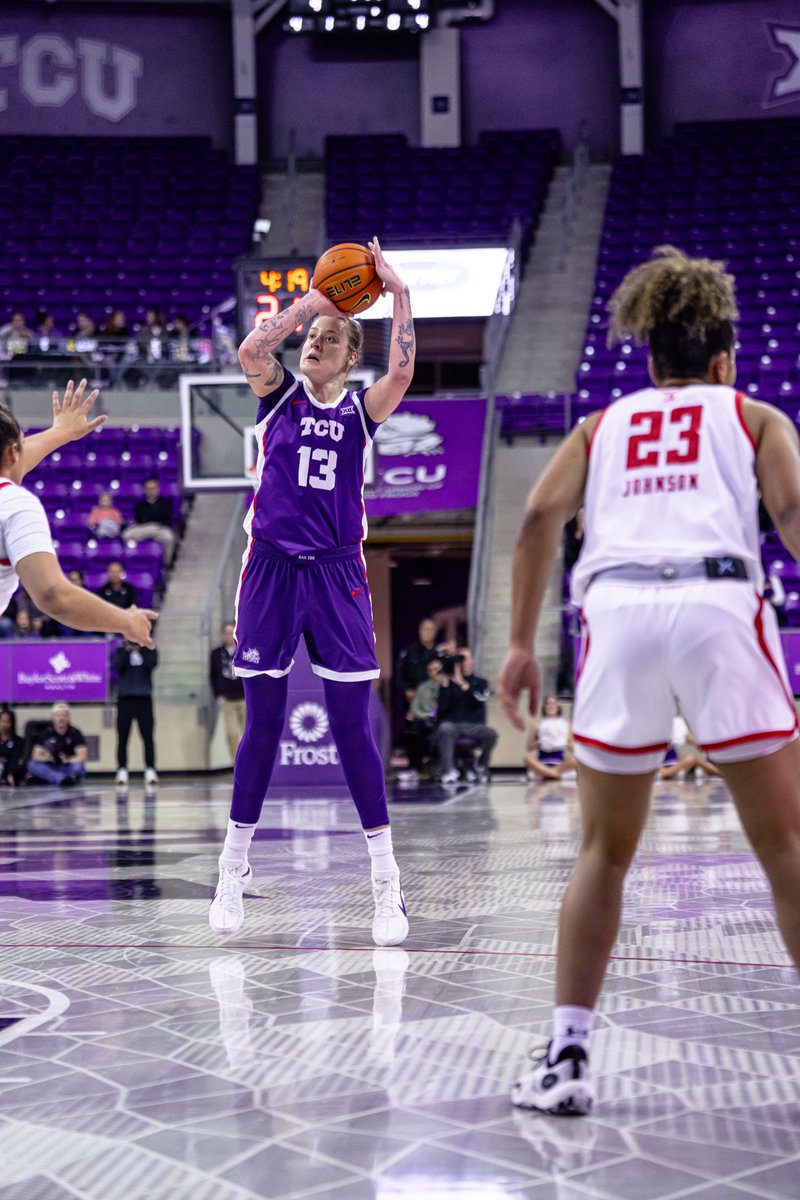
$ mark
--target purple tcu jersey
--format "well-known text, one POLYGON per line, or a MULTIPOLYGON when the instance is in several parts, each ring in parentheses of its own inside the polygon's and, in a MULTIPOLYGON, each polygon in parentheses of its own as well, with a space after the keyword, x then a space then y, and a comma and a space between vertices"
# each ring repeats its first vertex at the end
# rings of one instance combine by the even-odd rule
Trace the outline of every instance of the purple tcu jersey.
POLYGON ((366 537, 367 527, 363 498, 364 467, 378 424, 367 415, 364 405, 364 391, 343 391, 334 405, 322 405, 313 398, 291 372, 285 371, 281 387, 260 401, 255 431, 258 441, 257 490, 245 521, 246 532, 288 554, 356 545, 366 537))

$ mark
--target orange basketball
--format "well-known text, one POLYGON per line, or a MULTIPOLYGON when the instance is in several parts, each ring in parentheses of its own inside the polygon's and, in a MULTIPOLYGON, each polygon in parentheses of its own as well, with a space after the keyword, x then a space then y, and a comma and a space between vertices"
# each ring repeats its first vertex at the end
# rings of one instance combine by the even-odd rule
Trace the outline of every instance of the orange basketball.
POLYGON ((354 243, 342 243, 329 248, 320 258, 315 266, 312 283, 315 288, 321 291, 344 313, 356 315, 371 307, 381 295, 383 284, 376 272, 374 256, 367 247, 354 243))

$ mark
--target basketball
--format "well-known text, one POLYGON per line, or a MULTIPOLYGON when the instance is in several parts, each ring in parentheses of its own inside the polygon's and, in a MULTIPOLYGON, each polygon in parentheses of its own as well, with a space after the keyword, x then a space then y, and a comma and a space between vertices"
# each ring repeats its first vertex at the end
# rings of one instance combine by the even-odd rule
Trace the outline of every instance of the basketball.
POLYGON ((313 278, 313 286, 324 293, 342 312, 354 315, 365 311, 372 306, 381 295, 383 284, 376 272, 374 256, 368 248, 356 243, 342 243, 329 248, 319 259, 315 267, 313 278))

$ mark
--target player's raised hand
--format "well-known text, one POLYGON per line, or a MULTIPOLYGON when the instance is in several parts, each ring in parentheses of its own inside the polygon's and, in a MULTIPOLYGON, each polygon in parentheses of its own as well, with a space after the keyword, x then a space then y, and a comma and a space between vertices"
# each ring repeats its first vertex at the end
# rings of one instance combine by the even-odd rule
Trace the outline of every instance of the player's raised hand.
POLYGON ((384 284, 384 291, 395 294, 407 291, 407 286, 392 267, 388 263, 384 256, 377 237, 368 242, 368 247, 374 256, 376 272, 384 284))
MULTIPOLYGON (((342 319, 346 316, 321 290, 311 287, 308 292, 306 298, 311 300, 314 308, 314 316, 330 316, 342 319)), ((314 319, 314 317, 310 317, 309 322, 314 319)))
POLYGON ((151 634, 152 622, 158 618, 158 613, 152 610, 140 609, 134 606, 125 611, 125 628, 120 631, 127 640, 141 646, 152 649, 155 645, 151 634))
POLYGON ((89 413, 99 394, 99 389, 94 389, 84 399, 84 395, 87 385, 87 379, 82 379, 76 388, 72 380, 67 383, 62 403, 57 390, 53 392, 53 427, 68 441, 80 439, 104 424, 108 418, 105 414, 89 419, 89 413))
POLYGON ((539 666, 531 653, 520 649, 512 649, 508 652, 499 672, 496 683, 496 692, 503 712, 517 729, 524 730, 525 724, 519 713, 520 694, 527 689, 529 693, 528 711, 534 717, 538 711, 541 675, 539 666))

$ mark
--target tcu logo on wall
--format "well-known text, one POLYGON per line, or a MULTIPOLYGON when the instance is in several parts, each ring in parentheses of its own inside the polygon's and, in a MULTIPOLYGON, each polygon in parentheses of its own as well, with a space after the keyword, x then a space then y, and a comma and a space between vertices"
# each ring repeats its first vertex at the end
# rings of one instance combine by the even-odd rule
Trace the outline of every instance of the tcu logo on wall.
MULTIPOLYGON (((60 34, 38 34, 23 42, 16 35, 0 37, 0 85, 9 68, 17 68, 21 94, 35 107, 62 107, 79 91, 87 107, 94 115, 117 123, 136 107, 138 99, 138 82, 143 73, 143 56, 121 46, 88 38, 77 38, 73 44, 60 34)), ((8 88, 0 86, 0 112, 8 109, 8 88)))

